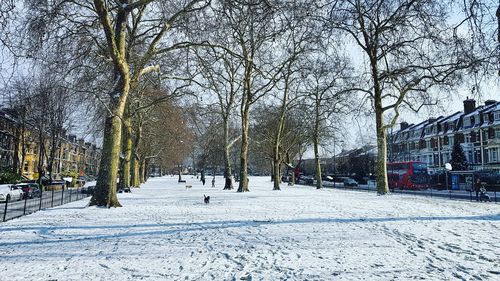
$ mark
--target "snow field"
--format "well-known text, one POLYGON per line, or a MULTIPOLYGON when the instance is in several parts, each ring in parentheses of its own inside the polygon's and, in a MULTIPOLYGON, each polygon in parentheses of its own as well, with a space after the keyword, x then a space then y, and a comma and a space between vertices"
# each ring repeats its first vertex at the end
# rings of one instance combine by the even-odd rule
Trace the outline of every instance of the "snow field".
POLYGON ((282 185, 282 191, 273 191, 268 177, 250 177, 250 192, 244 194, 222 190, 223 179, 217 176, 215 189, 205 185, 190 176, 184 176, 193 188, 187 190, 184 184, 177 183, 177 177, 151 178, 142 188, 118 195, 124 207, 107 209, 86 206, 88 199, 41 211, 25 217, 0 224, 0 280, 393 280, 500 280, 499 258, 500 205, 401 195, 378 196, 373 193, 329 189, 317 190, 312 187, 282 185), (212 196, 210 204, 203 204, 203 194, 212 196))

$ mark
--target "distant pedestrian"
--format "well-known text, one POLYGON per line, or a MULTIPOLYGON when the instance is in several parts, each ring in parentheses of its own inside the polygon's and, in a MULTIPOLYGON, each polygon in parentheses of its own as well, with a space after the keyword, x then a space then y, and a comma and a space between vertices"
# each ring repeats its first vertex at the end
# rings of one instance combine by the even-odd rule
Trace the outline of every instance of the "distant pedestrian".
POLYGON ((212 182, 212 187, 215 187, 215 177, 213 177, 212 182))
POLYGON ((474 188, 476 196, 476 201, 479 201, 479 194, 481 187, 481 182, 480 178, 477 178, 476 182, 474 186, 474 188))
POLYGON ((204 187, 205 184, 205 177, 202 177, 201 180, 204 187))

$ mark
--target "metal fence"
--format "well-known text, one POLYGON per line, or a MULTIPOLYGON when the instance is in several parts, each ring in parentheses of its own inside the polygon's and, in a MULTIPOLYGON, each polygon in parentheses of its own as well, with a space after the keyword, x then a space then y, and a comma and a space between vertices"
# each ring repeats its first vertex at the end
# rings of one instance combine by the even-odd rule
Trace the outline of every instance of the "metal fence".
MULTIPOLYGON (((91 196, 91 194, 83 193, 81 188, 76 189, 55 190, 41 192, 40 197, 30 198, 26 197, 24 200, 16 201, 10 201, 8 200, 3 203, 0 203, 1 208, 0 213, 0 218, 3 222, 39 211, 40 210, 53 207, 58 206, 85 198, 91 196)), ((86 189, 82 189, 85 193, 86 189)))
MULTIPOLYGON (((393 194, 402 194, 418 196, 433 197, 454 200, 480 201, 480 194, 477 198, 475 191, 467 190, 469 191, 449 190, 438 190, 434 189, 416 190, 409 190, 393 189, 389 191, 393 194)), ((348 190, 352 190, 368 192, 377 192, 376 187, 364 185, 344 187, 342 183, 337 183, 333 186, 332 182, 323 181, 323 188, 336 188, 348 190)), ((499 203, 500 199, 500 192, 497 196, 497 190, 496 189, 487 192, 489 197, 489 202, 499 203)), ((314 186, 314 184, 309 184, 310 186, 314 186)))

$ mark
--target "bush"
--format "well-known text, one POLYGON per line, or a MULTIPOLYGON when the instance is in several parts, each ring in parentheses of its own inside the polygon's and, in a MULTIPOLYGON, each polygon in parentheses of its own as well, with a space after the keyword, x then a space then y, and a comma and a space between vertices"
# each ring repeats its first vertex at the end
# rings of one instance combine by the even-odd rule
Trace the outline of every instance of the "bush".
POLYGON ((77 172, 73 171, 65 171, 61 173, 61 177, 71 177, 73 179, 71 183, 68 185, 73 187, 76 183, 78 176, 79 176, 77 172))
POLYGON ((10 184, 18 182, 21 180, 21 175, 16 172, 12 169, 4 169, 0 171, 0 184, 10 184))

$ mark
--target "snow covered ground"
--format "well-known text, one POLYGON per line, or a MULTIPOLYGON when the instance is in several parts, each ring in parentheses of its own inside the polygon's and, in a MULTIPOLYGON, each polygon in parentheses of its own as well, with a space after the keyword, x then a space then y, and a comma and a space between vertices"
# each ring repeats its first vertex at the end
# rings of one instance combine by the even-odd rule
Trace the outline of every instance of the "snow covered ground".
POLYGON ((153 178, 139 190, 118 195, 124 207, 107 209, 86 206, 88 199, 75 202, 0 224, 0 280, 7 280, 394 280, 475 280, 500 280, 500 204, 468 202, 400 195, 377 196, 373 193, 329 189, 317 190, 312 187, 282 185, 282 191, 273 191, 268 177, 250 178, 251 192, 241 194, 234 191, 222 191, 222 178, 216 178, 216 188, 210 188, 211 178, 207 178, 207 186, 187 176, 193 187, 189 190, 174 177, 153 178), (203 194, 212 196, 210 204, 203 204, 203 194))

